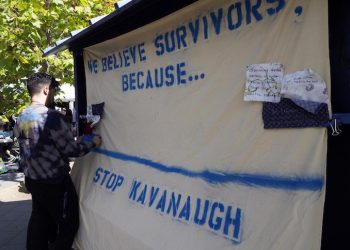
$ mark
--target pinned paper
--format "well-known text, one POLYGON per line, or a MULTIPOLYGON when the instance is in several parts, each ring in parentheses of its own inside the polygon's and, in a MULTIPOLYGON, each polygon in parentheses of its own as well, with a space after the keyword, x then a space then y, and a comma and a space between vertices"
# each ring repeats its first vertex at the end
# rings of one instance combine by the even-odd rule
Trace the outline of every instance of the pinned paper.
POLYGON ((283 65, 278 63, 267 63, 265 64, 252 64, 247 67, 246 76, 246 84, 244 96, 244 101, 251 101, 274 102, 279 102, 281 97, 281 83, 283 76, 283 65))
POLYGON ((85 115, 81 115, 80 118, 85 119, 86 119, 87 123, 89 123, 91 127, 91 128, 95 125, 101 120, 104 110, 104 102, 101 103, 88 105, 87 106, 87 114, 85 115))
POLYGON ((318 107, 323 103, 327 103, 328 97, 326 86, 324 80, 310 69, 304 69, 306 70, 296 72, 291 74, 285 75, 282 81, 282 87, 281 92, 283 97, 291 99, 295 104, 301 107, 310 112, 315 114, 318 107))

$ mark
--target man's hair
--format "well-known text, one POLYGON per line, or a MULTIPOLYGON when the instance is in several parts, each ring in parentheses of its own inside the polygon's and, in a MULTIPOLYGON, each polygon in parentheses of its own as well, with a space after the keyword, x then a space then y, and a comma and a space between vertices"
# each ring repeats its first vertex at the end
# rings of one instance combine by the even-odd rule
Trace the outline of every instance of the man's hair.
POLYGON ((51 89, 52 88, 58 88, 58 82, 51 76, 45 73, 41 73, 39 72, 31 75, 27 80, 27 88, 30 96, 34 96, 32 95, 37 94, 47 85, 49 85, 51 89))

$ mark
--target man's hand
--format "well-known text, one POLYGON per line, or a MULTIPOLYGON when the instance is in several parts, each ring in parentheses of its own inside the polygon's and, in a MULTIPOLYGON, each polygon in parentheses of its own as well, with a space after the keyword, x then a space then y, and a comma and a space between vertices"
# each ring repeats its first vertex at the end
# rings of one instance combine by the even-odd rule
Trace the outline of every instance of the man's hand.
POLYGON ((94 135, 92 139, 92 141, 96 146, 97 147, 101 145, 102 141, 102 139, 100 135, 94 135))

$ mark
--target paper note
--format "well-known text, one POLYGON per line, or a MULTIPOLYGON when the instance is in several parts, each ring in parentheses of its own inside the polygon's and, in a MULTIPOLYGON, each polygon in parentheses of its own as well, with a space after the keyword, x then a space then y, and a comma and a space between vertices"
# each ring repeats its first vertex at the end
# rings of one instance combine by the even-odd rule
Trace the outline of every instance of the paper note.
POLYGON ((284 97, 292 99, 322 103, 327 103, 328 96, 327 93, 326 85, 322 78, 310 69, 304 69, 306 70, 296 72, 291 74, 285 75, 282 81, 282 87, 281 92, 284 97))
POLYGON ((278 63, 267 63, 265 64, 252 64, 247 67, 246 78, 246 84, 244 96, 244 101, 251 101, 274 102, 279 102, 281 97, 281 83, 283 76, 283 65, 278 63))

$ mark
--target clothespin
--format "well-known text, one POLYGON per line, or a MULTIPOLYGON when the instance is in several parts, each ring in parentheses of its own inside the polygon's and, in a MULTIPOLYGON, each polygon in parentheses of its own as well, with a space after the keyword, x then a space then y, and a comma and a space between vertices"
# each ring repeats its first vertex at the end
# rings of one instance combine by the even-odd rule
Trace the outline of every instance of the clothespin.
POLYGON ((332 135, 335 136, 339 135, 342 131, 339 127, 344 124, 350 124, 350 113, 334 113, 333 112, 332 119, 329 124, 332 130, 332 135))
POLYGON ((343 131, 338 127, 340 126, 340 122, 338 120, 338 123, 336 118, 332 119, 330 122, 330 126, 332 130, 332 136, 337 136, 343 131))

